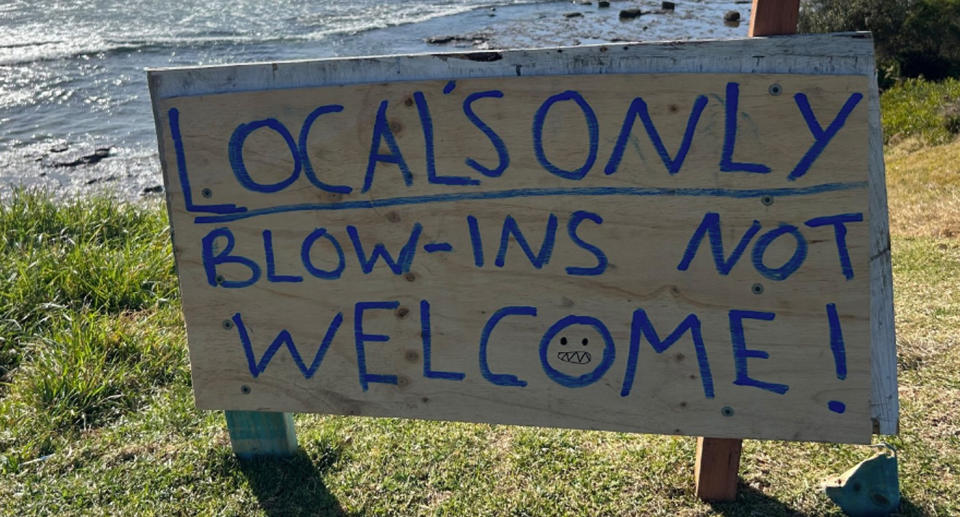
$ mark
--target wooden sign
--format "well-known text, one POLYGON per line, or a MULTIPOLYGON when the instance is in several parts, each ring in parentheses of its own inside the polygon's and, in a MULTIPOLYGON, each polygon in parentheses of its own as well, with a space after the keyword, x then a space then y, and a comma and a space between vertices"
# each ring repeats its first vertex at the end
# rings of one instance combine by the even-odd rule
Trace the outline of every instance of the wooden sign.
MULTIPOLYGON (((818 75, 763 73, 594 73, 527 76, 518 63, 513 76, 471 77, 450 66, 428 77, 406 76, 401 66, 390 81, 336 81, 317 72, 306 85, 301 62, 297 86, 244 88, 235 81, 237 68, 192 70, 211 86, 232 69, 234 83, 220 90, 163 95, 163 80, 183 71, 153 72, 154 103, 198 407, 209 409, 319 412, 730 437, 865 442, 872 436, 870 126, 873 80, 865 74, 818 75)), ((324 61, 325 70, 357 70, 365 61, 324 61)))

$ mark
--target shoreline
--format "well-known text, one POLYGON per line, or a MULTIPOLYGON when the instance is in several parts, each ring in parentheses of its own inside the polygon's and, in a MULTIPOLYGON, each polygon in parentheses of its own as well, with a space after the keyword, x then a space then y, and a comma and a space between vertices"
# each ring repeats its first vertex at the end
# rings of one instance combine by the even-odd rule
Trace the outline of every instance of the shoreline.
MULTIPOLYGON (((417 22, 327 36, 315 41, 266 41, 256 45, 241 46, 239 57, 225 52, 218 64, 328 58, 520 48, 566 47, 627 41, 677 41, 695 39, 729 39, 746 36, 750 7, 741 0, 705 3, 701 1, 677 2, 674 10, 662 10, 660 1, 611 0, 609 8, 600 8, 595 1, 573 2, 557 1, 482 7, 417 22), (723 24, 724 12, 735 9, 742 14, 738 25, 723 24), (644 13, 636 18, 620 19, 621 9, 640 9, 644 13)), ((114 109, 103 112, 80 113, 65 107, 45 113, 17 114, 40 131, 21 135, 25 142, 18 142, 16 132, 0 152, 0 198, 7 197, 14 188, 43 189, 61 199, 98 194, 130 200, 158 196, 162 189, 153 118, 143 68, 163 55, 147 55, 139 60, 139 72, 128 85, 116 87, 114 95, 131 97, 114 109)), ((123 56, 106 55, 102 60, 118 60, 123 56)))

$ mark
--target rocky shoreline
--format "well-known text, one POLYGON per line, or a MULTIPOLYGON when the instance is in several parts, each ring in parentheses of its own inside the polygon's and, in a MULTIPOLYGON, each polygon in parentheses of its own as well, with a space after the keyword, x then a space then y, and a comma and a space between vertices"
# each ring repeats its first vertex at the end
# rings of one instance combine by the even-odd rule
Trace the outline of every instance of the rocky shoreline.
MULTIPOLYGON (((707 9, 707 4, 699 0, 679 1, 662 1, 658 4, 620 0, 599 0, 595 3, 591 0, 575 0, 571 2, 553 3, 553 13, 543 13, 530 23, 530 35, 548 33, 540 27, 553 23, 555 31, 554 41, 565 34, 583 35, 564 42, 555 42, 558 46, 590 43, 636 41, 656 39, 700 39, 696 37, 660 37, 645 33, 654 25, 683 25, 684 20, 697 19, 700 24, 736 29, 749 17, 749 0, 736 0, 727 4, 737 8, 704 13, 696 13, 707 9), (574 5, 576 10, 568 10, 570 5, 574 5)), ((518 47, 516 33, 509 27, 504 27, 496 22, 506 8, 487 8, 486 16, 491 18, 490 25, 477 31, 437 34, 426 37, 422 40, 428 45, 441 47, 485 49, 518 47)))
MULTIPOLYGON (((727 39, 746 36, 745 24, 749 18, 749 0, 575 0, 486 7, 416 23, 343 35, 306 44, 303 48, 290 48, 289 54, 280 54, 277 58, 341 56, 516 48, 537 48, 636 41, 707 39, 727 39), (724 21, 732 10, 740 16, 740 22, 724 21)), ((33 143, 16 144, 0 149, 0 199, 16 188, 38 188, 62 197, 100 193, 133 200, 158 195, 163 190, 146 84, 138 89, 136 105, 120 120, 105 117, 100 120, 131 130, 98 132, 95 125, 67 136, 50 135, 33 143)), ((237 61, 250 60, 250 50, 237 61)), ((65 112, 63 118, 75 115, 65 112)))

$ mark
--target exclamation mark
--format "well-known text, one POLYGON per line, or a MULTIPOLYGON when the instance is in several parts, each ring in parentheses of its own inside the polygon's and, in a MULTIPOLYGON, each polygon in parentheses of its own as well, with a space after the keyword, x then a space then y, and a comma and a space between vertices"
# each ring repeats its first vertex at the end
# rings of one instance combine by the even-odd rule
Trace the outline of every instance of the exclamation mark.
MULTIPOLYGON (((839 380, 845 380, 847 373, 845 347, 843 339, 842 331, 835 303, 826 304, 826 308, 830 330, 830 347, 834 358, 836 375, 839 380)), ((828 401, 828 408, 832 411, 841 414, 845 412, 846 407, 843 402, 835 400, 828 401)))

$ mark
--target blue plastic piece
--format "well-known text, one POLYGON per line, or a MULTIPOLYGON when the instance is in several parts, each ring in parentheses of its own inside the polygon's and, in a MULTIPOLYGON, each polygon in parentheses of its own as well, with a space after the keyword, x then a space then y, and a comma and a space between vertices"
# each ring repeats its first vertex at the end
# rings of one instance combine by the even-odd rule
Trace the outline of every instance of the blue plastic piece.
POLYGON ((244 411, 225 411, 225 415, 232 447, 235 454, 242 459, 250 459, 261 456, 287 456, 294 455, 298 448, 292 413, 244 411))
POLYGON ((886 516, 898 510, 900 502, 896 452, 891 446, 883 444, 893 453, 882 452, 860 463, 837 478, 828 482, 825 487, 827 495, 848 515, 852 517, 886 516))

